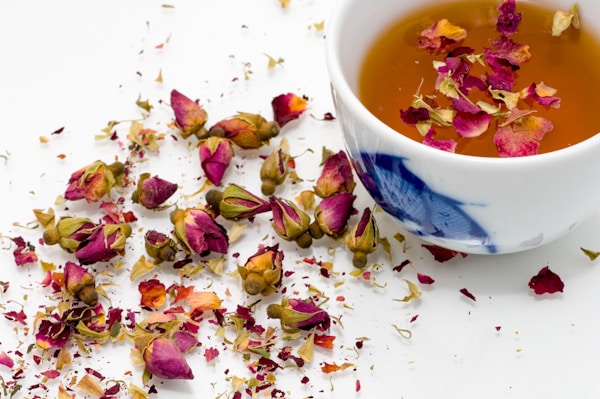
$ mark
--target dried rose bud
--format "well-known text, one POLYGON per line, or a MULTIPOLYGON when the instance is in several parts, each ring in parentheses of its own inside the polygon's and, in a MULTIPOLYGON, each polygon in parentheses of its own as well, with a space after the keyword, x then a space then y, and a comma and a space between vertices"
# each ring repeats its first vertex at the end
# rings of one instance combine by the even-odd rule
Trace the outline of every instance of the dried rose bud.
POLYGON ((272 121, 268 121, 259 114, 245 113, 240 113, 230 118, 221 120, 212 126, 209 131, 209 136, 221 136, 229 139, 238 146, 245 149, 256 149, 268 144, 270 139, 278 135, 280 128, 276 122, 272 121))
POLYGON ((66 199, 72 201, 84 199, 88 202, 96 202, 106 195, 110 196, 110 190, 114 187, 123 187, 123 183, 125 166, 122 162, 115 162, 109 165, 102 161, 98 160, 84 167, 73 173, 68 182, 68 186, 64 195, 66 199))
POLYGON ((323 199, 315 209, 314 213, 315 221, 311 226, 310 231, 314 238, 319 238, 318 230, 327 235, 336 239, 342 236, 346 231, 349 218, 355 210, 352 206, 356 196, 348 192, 342 192, 323 199))
POLYGON ((139 176, 136 190, 132 195, 132 202, 140 204, 146 208, 151 209, 157 208, 173 195, 177 189, 177 184, 167 181, 156 176, 151 177, 151 173, 144 173, 139 176))
POLYGON ((152 340, 147 347, 141 349, 146 369, 150 373, 154 376, 166 379, 186 379, 190 380, 194 378, 193 373, 183 354, 175 342, 169 338, 159 337, 152 340))
POLYGON ((230 141, 224 138, 215 136, 212 136, 201 142, 199 148, 199 154, 202 168, 208 180, 216 185, 220 185, 225 172, 229 166, 234 154, 234 152, 230 141))
POLYGON ((68 261, 65 265, 64 274, 64 278, 65 290, 71 295, 79 299, 89 305, 94 305, 98 299, 98 294, 95 287, 95 277, 85 269, 73 262, 68 261))
POLYGON ((365 268, 367 260, 367 255, 374 252, 377 249, 379 240, 379 230, 375 219, 370 209, 369 208, 365 208, 359 222, 354 226, 346 237, 346 243, 348 247, 353 253, 353 265, 358 268, 365 268))
POLYGON ((64 216, 60 218, 53 228, 47 228, 43 234, 43 240, 48 245, 53 245, 57 244, 64 250, 69 253, 75 253, 80 246, 82 242, 88 239, 92 233, 96 230, 98 225, 90 220, 89 218, 64 216))
POLYGON ((315 185, 314 190, 317 195, 322 198, 326 198, 340 192, 353 192, 356 184, 354 180, 351 166, 346 154, 343 150, 328 157, 324 164, 322 172, 315 185))
POLYGON ((180 131, 181 136, 185 139, 194 134, 198 139, 203 139, 207 137, 207 132, 205 126, 208 117, 206 111, 196 102, 176 90, 172 90, 170 97, 171 106, 175 115, 175 125, 180 131))
POLYGON ((196 208, 180 209, 172 211, 170 217, 174 227, 174 232, 175 236, 183 246, 188 253, 197 253, 201 256, 205 256, 212 252, 227 253, 229 244, 227 232, 225 228, 215 221, 212 215, 205 208, 200 207, 196 208))
POLYGON ((283 251, 278 251, 278 244, 271 247, 265 247, 261 249, 255 254, 248 259, 244 267, 238 266, 238 271, 242 279, 242 287, 248 294, 253 295, 261 294, 265 296, 269 295, 274 292, 281 285, 282 271, 282 263, 284 255, 283 251))
POLYGON ((125 251, 126 239, 132 234, 131 226, 127 223, 119 224, 103 224, 96 227, 93 232, 88 238, 81 242, 78 248, 75 252, 75 256, 81 264, 85 265, 103 261, 107 261, 115 257, 124 255, 125 251))
POLYGON ((272 304, 267 307, 267 314, 269 318, 275 319, 279 319, 283 330, 289 332, 296 332, 300 330, 309 330, 313 328, 319 328, 326 331, 330 325, 330 318, 327 312, 319 307, 311 298, 305 300, 290 298, 284 298, 280 304, 272 304))
POLYGON ((145 248, 148 255, 153 258, 155 263, 159 264, 165 261, 169 262, 174 260, 178 249, 176 242, 166 235, 154 230, 146 231, 145 238, 145 248))
POLYGON ((288 163, 291 157, 281 148, 277 148, 272 151, 268 157, 264 159, 263 163, 260 170, 260 178, 262 182, 261 190, 263 194, 267 196, 271 195, 275 192, 275 188, 284 182, 288 174, 288 163))
POLYGON ((302 248, 308 248, 312 243, 312 239, 308 232, 310 225, 310 217, 307 213, 303 211, 291 201, 273 196, 269 199, 273 215, 273 220, 272 225, 276 233, 282 238, 289 241, 294 241, 302 248))
POLYGON ((229 220, 250 219, 259 214, 267 212, 271 210, 269 202, 253 194, 241 186, 232 183, 227 186, 223 192, 215 190, 211 190, 206 194, 207 202, 214 208, 218 208, 220 215, 229 220))
POLYGON ((288 93, 286 94, 282 94, 274 98, 271 103, 275 121, 282 127, 289 122, 298 118, 306 109, 307 100, 292 93, 288 93))

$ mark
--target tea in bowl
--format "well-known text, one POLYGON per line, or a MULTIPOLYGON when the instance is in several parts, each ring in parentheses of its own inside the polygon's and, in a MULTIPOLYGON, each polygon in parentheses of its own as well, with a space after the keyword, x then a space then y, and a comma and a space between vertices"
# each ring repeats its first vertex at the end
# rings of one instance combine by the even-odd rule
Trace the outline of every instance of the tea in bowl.
POLYGON ((385 0, 341 0, 330 19, 326 39, 327 62, 334 103, 344 136, 345 145, 358 177, 378 205, 408 230, 428 242, 465 253, 496 254, 516 252, 537 247, 563 236, 597 210, 600 203, 600 185, 596 181, 600 165, 600 123, 595 116, 595 97, 600 91, 600 73, 594 70, 600 59, 600 29, 594 30, 592 18, 600 13, 600 4, 590 0, 573 3, 563 0, 511 1, 474 0, 462 2, 447 0, 393 1, 385 0))

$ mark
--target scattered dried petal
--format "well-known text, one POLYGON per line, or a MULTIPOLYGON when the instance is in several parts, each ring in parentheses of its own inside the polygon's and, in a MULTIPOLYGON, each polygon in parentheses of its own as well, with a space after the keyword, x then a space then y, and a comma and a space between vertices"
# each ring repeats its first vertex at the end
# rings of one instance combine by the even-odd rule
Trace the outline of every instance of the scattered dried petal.
POLYGON ((540 295, 546 293, 552 294, 558 292, 563 292, 564 284, 560 277, 557 274, 550 270, 548 266, 545 266, 534 276, 530 279, 528 286, 534 290, 535 294, 540 295))

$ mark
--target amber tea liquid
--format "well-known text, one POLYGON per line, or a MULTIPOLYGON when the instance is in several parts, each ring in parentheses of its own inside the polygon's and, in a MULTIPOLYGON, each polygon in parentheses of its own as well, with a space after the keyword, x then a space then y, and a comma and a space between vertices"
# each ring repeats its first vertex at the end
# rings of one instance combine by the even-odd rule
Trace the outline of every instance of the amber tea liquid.
MULTIPOLYGON (((497 40, 500 36, 495 27, 500 2, 480 1, 464 1, 429 7, 399 21, 378 39, 366 56, 359 78, 359 98, 372 113, 393 129, 419 142, 423 139, 414 126, 407 125, 400 119, 400 111, 409 107, 422 79, 421 95, 436 94, 434 86, 437 73, 432 64, 434 60, 444 61, 445 54, 432 54, 417 47, 417 38, 422 31, 436 21, 446 18, 452 23, 466 29, 468 34, 462 45, 474 48, 476 54, 481 53, 484 47, 491 47, 489 40, 497 40)), ((557 38, 551 35, 552 20, 555 10, 524 2, 517 1, 517 11, 522 12, 522 19, 516 34, 509 36, 513 41, 530 46, 531 60, 520 65, 513 91, 518 91, 534 83, 543 83, 558 90, 556 96, 561 98, 560 108, 545 108, 538 105, 532 107, 537 110, 536 115, 549 119, 555 127, 541 141, 539 153, 554 151, 575 144, 600 132, 600 103, 597 99, 600 94, 600 43, 583 25, 580 30, 570 28, 557 38)), ((459 138, 452 128, 436 128, 436 139, 453 138, 458 140, 456 152, 469 155, 498 157, 492 138, 497 126, 492 122, 488 131, 476 138, 459 138)), ((444 97, 437 92, 437 98, 444 97)))

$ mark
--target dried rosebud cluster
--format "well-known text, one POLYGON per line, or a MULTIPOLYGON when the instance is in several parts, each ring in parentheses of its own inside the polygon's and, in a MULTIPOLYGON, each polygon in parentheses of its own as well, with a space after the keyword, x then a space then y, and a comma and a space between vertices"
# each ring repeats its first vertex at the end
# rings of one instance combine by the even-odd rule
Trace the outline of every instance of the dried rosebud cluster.
MULTIPOLYGON (((184 355, 198 345, 196 334, 201 320, 209 316, 204 312, 211 311, 220 327, 237 326, 236 351, 262 355, 261 361, 276 364, 270 358, 270 338, 264 343, 251 338, 252 334, 263 335, 265 330, 254 323, 250 310, 239 307, 234 315, 221 314, 221 299, 212 292, 197 292, 191 287, 163 284, 156 274, 138 283, 139 305, 144 312, 152 312, 152 316, 137 322, 133 311, 124 316, 121 308, 104 309, 101 299, 108 295, 96 282, 96 276, 83 266, 110 260, 125 253, 127 239, 132 233, 131 224, 138 219, 131 213, 118 210, 125 198, 110 200, 110 191, 114 187, 127 188, 131 164, 116 162, 110 166, 98 161, 72 174, 65 197, 70 200, 84 198, 89 202, 97 202, 106 195, 110 201, 102 202, 98 208, 106 213, 97 222, 87 217, 73 216, 57 217, 52 209, 47 212, 35 210, 36 218, 44 230, 44 244, 59 246, 79 262, 66 262, 63 273, 49 273, 44 284, 53 288, 63 303, 42 316, 35 335, 37 346, 42 349, 66 349, 69 342, 93 339, 95 343, 131 338, 144 365, 144 383, 153 376, 168 379, 193 379, 194 374, 184 355)), ((223 188, 211 188, 206 191, 206 202, 187 207, 165 204, 177 191, 178 185, 148 173, 140 173, 130 197, 131 202, 158 212, 174 206, 169 213, 172 229, 169 233, 149 228, 144 233, 144 247, 149 260, 143 255, 131 269, 131 281, 148 273, 158 264, 170 261, 175 269, 195 262, 191 258, 230 252, 229 231, 218 221, 219 216, 228 221, 252 220, 267 213, 276 237, 295 243, 302 248, 308 248, 314 240, 326 236, 339 241, 348 235, 348 220, 356 213, 353 171, 344 151, 325 156, 321 175, 315 181, 314 191, 307 190, 303 195, 311 205, 303 209, 294 202, 274 193, 278 187, 294 177, 295 160, 289 155, 287 142, 283 139, 263 160, 258 176, 264 198, 237 184, 229 183, 223 188), (315 195, 321 200, 314 206, 315 195), (312 216, 307 210, 315 208, 312 216)), ((289 93, 273 98, 274 121, 269 121, 257 114, 239 113, 207 128, 208 113, 197 103, 174 89, 171 93, 171 103, 175 116, 174 124, 183 138, 197 137, 200 168, 211 185, 222 186, 234 155, 234 145, 246 150, 261 148, 280 132, 281 127, 298 118, 306 109, 306 99, 289 93)), ((282 286, 284 253, 277 244, 262 246, 237 269, 243 291, 249 295, 268 296, 278 291, 282 286)), ((267 317, 279 320, 284 332, 324 331, 330 328, 330 315, 312 299, 283 298, 280 304, 271 304, 267 310, 267 317)), ((348 246, 366 265, 366 255, 377 248, 375 220, 371 218, 367 228, 364 223, 352 230, 353 240, 347 240, 348 246)), ((131 128, 128 137, 135 148, 158 151, 158 135, 136 122, 131 128)), ((330 348, 334 337, 314 333, 309 343, 330 348)), ((279 357, 282 361, 291 360, 298 365, 309 357, 282 351, 279 357)), ((215 271, 209 263, 220 259, 200 259, 200 263, 215 271)), ((213 350, 207 357, 216 355, 213 350)))

